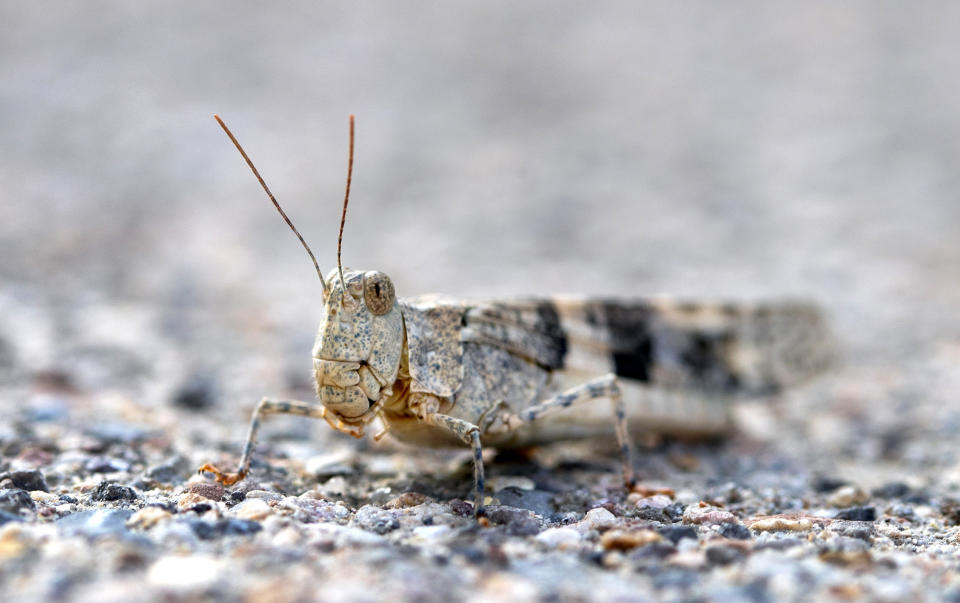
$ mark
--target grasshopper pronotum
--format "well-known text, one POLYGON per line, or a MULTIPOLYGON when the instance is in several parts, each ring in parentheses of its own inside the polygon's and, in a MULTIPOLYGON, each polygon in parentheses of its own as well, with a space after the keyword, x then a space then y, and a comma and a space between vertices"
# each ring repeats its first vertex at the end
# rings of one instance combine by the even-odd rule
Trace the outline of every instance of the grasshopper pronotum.
POLYGON ((648 432, 710 436, 724 433, 731 427, 730 395, 769 392, 821 370, 829 358, 828 334, 818 309, 808 304, 788 301, 756 304, 693 303, 656 299, 522 299, 470 303, 436 296, 397 300, 391 279, 384 272, 343 269, 341 247, 353 167, 354 119, 351 114, 348 174, 338 238, 337 267, 324 276, 309 246, 285 214, 248 156, 222 120, 215 116, 313 262, 323 289, 323 312, 312 355, 319 403, 263 398, 254 411, 238 472, 225 474, 209 463, 200 468, 229 486, 247 476, 259 426, 264 415, 281 413, 324 419, 334 429, 359 438, 375 417, 400 440, 427 445, 471 445, 475 473, 474 512, 482 513, 484 487, 483 446, 525 446, 552 441, 610 434, 611 423, 619 444, 624 482, 633 484, 630 432, 648 432), (611 402, 611 410, 598 414, 593 403, 603 397, 611 402))

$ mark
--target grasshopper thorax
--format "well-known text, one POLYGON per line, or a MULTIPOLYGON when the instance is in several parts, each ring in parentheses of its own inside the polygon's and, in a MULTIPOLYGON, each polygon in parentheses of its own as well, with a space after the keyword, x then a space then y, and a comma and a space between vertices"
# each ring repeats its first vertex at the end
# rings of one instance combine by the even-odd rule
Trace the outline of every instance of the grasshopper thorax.
POLYGON ((344 269, 342 282, 337 268, 327 275, 322 317, 313 349, 314 369, 318 397, 327 409, 346 422, 364 422, 372 418, 371 409, 397 378, 403 346, 403 321, 392 283, 387 275, 378 271, 356 271, 344 269))

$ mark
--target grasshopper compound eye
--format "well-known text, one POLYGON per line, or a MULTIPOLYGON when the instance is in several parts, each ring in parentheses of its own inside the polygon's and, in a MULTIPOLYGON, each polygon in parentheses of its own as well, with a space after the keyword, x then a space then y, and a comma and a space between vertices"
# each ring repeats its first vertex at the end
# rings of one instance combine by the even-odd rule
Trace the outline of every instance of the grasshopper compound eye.
POLYGON ((378 271, 369 271, 364 274, 363 286, 364 288, 364 296, 367 308, 373 314, 378 316, 386 314, 393 307, 395 300, 395 294, 394 287, 390 279, 385 273, 378 271))

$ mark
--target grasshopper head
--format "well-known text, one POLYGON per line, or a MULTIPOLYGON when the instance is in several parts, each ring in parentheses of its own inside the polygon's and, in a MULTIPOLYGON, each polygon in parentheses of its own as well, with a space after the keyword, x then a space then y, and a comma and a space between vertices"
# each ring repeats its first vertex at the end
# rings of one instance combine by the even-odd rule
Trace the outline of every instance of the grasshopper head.
POLYGON ((215 118, 243 157, 280 215, 300 241, 313 263, 323 288, 324 309, 313 351, 315 378, 318 395, 325 408, 345 423, 362 425, 375 416, 377 409, 372 407, 397 378, 403 347, 403 322, 391 280, 383 272, 343 270, 341 262, 342 239, 352 176, 354 137, 354 118, 351 114, 348 172, 337 247, 337 267, 324 279, 314 254, 275 198, 240 144, 219 116, 215 118))
POLYGON ((325 291, 323 313, 313 349, 314 367, 318 396, 325 407, 347 422, 359 420, 381 396, 382 389, 391 387, 397 376, 403 345, 403 323, 392 283, 387 275, 378 271, 356 271, 344 269, 342 284, 338 269, 333 269, 327 277, 328 287, 325 291))

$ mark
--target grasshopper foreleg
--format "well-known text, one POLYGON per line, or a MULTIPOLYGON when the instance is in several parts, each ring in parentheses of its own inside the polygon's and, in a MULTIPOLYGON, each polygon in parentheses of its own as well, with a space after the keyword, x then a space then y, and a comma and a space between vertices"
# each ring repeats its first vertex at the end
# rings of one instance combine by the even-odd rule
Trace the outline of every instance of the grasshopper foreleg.
POLYGON ((260 401, 255 410, 250 424, 242 458, 237 473, 225 473, 209 463, 203 465, 198 471, 212 473, 216 480, 226 485, 231 485, 245 478, 248 474, 256 439, 263 417, 270 414, 290 414, 312 418, 324 419, 336 429, 356 435, 342 425, 338 426, 327 416, 328 412, 325 407, 303 401, 291 400, 281 400, 265 398, 260 401))
POLYGON ((623 477, 627 488, 633 487, 634 479, 631 448, 628 433, 624 402, 619 384, 614 374, 609 374, 592 380, 549 398, 518 413, 519 418, 524 422, 530 422, 555 412, 583 402, 605 397, 611 400, 613 408, 615 429, 621 456, 623 477))
POLYGON ((474 495, 474 512, 478 517, 483 514, 484 484, 484 469, 482 455, 482 447, 480 439, 480 431, 478 426, 463 420, 438 413, 431 413, 424 416, 424 422, 430 425, 441 427, 451 432, 464 442, 472 447, 473 452, 475 484, 474 495))

